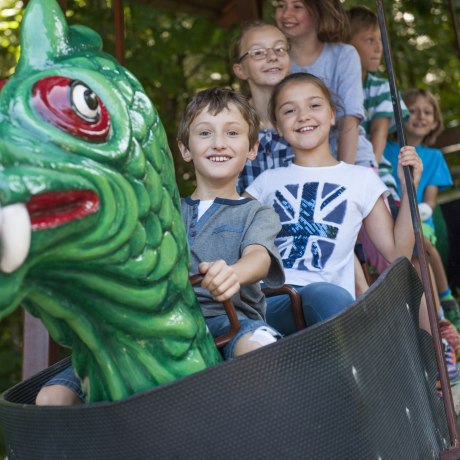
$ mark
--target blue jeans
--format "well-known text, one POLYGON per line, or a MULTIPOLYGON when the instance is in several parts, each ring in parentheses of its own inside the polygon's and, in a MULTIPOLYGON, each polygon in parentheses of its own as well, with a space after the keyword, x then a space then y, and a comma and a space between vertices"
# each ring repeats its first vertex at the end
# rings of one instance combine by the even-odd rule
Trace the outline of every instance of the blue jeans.
MULTIPOLYGON (((261 320, 255 320, 244 317, 239 317, 240 327, 239 331, 232 338, 228 344, 223 347, 222 352, 225 359, 228 359, 233 357, 234 348, 238 340, 244 335, 254 331, 260 327, 266 327, 273 331, 274 335, 277 339, 281 338, 281 335, 265 322, 261 320)), ((206 323, 213 337, 221 336, 227 333, 230 328, 230 323, 228 317, 225 315, 220 315, 218 316, 205 318, 206 323)))
POLYGON ((72 366, 70 366, 57 374, 44 384, 43 387, 54 385, 62 385, 67 387, 74 391, 74 392, 83 402, 85 399, 85 394, 82 389, 80 379, 76 375, 72 366))
MULTIPOLYGON (((307 326, 311 326, 324 320, 340 312, 353 303, 354 299, 350 293, 342 287, 326 282, 317 282, 304 286, 293 286, 300 293, 305 318, 307 326)), ((290 300, 287 295, 267 297, 267 313, 266 315, 268 324, 276 329, 284 335, 288 335, 296 332, 295 324, 292 313, 290 300)))

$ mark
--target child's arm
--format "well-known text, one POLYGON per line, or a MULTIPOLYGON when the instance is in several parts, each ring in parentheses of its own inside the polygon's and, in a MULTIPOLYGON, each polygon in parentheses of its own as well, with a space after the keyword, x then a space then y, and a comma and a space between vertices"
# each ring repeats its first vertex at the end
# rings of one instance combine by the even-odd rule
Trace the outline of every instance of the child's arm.
POLYGON ((390 123, 390 118, 376 118, 371 122, 370 133, 370 138, 373 148, 374 153, 377 163, 381 161, 387 140, 390 123))
POLYGON ((214 299, 221 302, 227 300, 239 291, 241 286, 257 282, 266 277, 269 271, 271 263, 271 258, 266 248, 260 245, 254 244, 245 247, 243 251, 242 256, 234 265, 229 265, 223 260, 219 260, 212 262, 202 262, 199 267, 201 273, 205 275, 203 280, 201 286, 208 289, 212 294, 214 299))
POLYGON ((418 186, 423 168, 422 163, 416 152, 414 147, 407 146, 402 148, 399 155, 398 168, 398 174, 401 184, 402 196, 400 208, 395 224, 385 205, 382 197, 379 198, 374 207, 365 220, 365 226, 369 236, 375 245, 378 251, 390 262, 401 256, 405 256, 410 259, 411 258, 415 239, 413 229, 408 198, 406 193, 405 180, 402 166, 411 166, 413 169, 413 179, 415 188, 418 186))
POLYGON ((342 117, 338 122, 339 133, 337 151, 337 160, 350 164, 355 164, 358 141, 358 134, 359 120, 356 116, 346 116, 342 117))
POLYGON ((438 186, 432 185, 425 187, 425 189, 423 195, 423 202, 428 204, 433 211, 436 206, 437 202, 438 190, 438 186))

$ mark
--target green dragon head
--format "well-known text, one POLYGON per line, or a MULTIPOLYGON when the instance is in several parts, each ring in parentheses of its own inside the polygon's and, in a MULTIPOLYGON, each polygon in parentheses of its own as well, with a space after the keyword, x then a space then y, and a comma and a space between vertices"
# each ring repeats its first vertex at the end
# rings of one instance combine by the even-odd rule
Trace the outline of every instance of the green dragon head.
POLYGON ((171 156, 158 114, 137 80, 111 57, 101 51, 101 38, 93 31, 81 26, 69 26, 56 0, 30 0, 21 25, 21 55, 16 72, 0 90, 0 319, 20 305, 41 319, 55 340, 73 349, 73 364, 87 391, 89 401, 114 400, 197 371, 217 362, 219 357, 203 320, 188 278, 188 246, 182 222, 171 156))

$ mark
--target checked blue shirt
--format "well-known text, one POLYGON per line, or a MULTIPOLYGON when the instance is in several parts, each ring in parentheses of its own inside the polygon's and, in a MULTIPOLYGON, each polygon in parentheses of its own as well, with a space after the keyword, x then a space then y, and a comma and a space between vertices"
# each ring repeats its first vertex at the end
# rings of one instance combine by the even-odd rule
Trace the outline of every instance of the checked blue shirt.
POLYGON ((279 135, 276 131, 268 129, 259 130, 259 146, 257 156, 254 160, 248 160, 238 180, 237 187, 239 194, 243 193, 247 186, 252 183, 254 179, 267 169, 272 169, 280 167, 285 167, 292 163, 294 157, 294 153, 292 149, 285 139, 279 135))

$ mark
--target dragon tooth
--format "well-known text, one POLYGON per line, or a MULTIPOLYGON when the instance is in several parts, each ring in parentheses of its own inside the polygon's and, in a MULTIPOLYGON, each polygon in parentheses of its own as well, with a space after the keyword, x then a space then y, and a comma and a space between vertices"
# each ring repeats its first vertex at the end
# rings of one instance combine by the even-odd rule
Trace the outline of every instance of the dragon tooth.
POLYGON ((1 248, 0 271, 7 273, 11 273, 21 266, 27 257, 29 251, 31 238, 31 224, 29 215, 24 204, 14 204, 2 208, 0 211, 0 236, 1 248))

